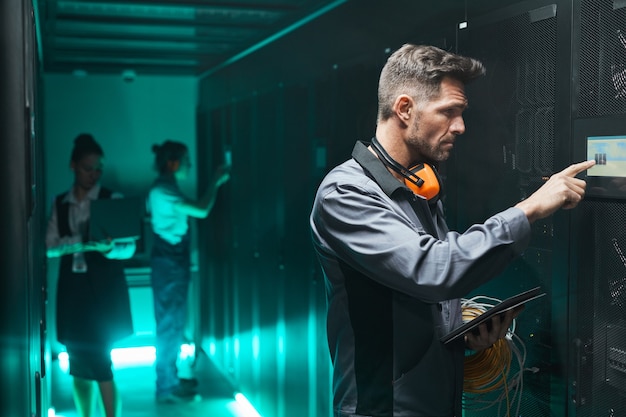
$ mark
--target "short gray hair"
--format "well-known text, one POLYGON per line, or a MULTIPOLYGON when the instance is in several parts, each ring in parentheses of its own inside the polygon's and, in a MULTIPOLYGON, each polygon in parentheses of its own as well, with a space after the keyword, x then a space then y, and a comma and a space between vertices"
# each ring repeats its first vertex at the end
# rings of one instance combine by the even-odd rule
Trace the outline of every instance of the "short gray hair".
POLYGON ((485 69, 482 63, 475 59, 448 52, 434 46, 405 44, 390 56, 381 72, 378 89, 378 122, 389 119, 393 114, 393 105, 397 97, 402 94, 408 94, 418 102, 425 102, 437 96, 440 90, 440 84, 442 79, 447 76, 454 78, 466 84, 472 80, 485 74, 485 69))

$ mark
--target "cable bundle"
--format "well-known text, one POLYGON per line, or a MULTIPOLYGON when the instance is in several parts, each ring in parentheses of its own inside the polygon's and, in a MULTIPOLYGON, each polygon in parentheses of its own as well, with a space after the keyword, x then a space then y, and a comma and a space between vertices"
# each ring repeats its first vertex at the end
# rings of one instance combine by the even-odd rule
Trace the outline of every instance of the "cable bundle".
MULTIPOLYGON (((506 416, 510 416, 510 411, 514 402, 518 402, 516 415, 519 415, 520 402, 523 386, 523 373, 526 354, 524 343, 514 334, 515 326, 514 320, 505 338, 499 340, 491 347, 472 354, 467 354, 465 358, 464 383, 464 408, 468 411, 481 411, 498 405, 498 415, 500 415, 502 404, 506 404, 506 416), (515 356, 518 368, 517 372, 512 373, 512 360, 515 356)), ((467 322, 482 314, 501 300, 493 298, 478 296, 471 299, 462 299, 462 309, 463 321, 467 322)))
POLYGON ((468 393, 479 394, 495 391, 505 385, 508 377, 511 365, 511 351, 506 339, 500 339, 491 347, 483 350, 475 354, 466 356, 464 366, 464 392, 468 393))

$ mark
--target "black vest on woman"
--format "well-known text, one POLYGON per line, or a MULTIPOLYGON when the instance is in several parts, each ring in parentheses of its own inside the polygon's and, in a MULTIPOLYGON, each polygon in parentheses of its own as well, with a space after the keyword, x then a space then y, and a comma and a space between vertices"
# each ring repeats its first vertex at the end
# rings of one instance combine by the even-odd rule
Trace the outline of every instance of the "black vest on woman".
MULTIPOLYGON (((88 346, 110 346, 115 342, 132 334, 133 329, 128 290, 122 261, 108 259, 99 252, 86 252, 87 273, 76 273, 72 272, 73 255, 65 255, 61 257, 57 294, 56 316, 57 328, 57 338, 61 343, 88 346)), ((57 196, 55 200, 59 233, 61 237, 71 235, 69 224, 69 203, 64 201, 67 192, 57 196)), ((98 198, 110 198, 112 193, 109 189, 101 188, 98 198)))

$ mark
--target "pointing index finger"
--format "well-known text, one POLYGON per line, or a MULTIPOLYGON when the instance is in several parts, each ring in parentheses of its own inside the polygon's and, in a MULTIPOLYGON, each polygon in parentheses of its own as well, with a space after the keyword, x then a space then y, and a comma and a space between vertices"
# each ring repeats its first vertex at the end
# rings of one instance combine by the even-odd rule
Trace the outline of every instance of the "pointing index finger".
POLYGON ((596 161, 592 160, 588 160, 586 161, 581 162, 574 164, 573 164, 563 170, 563 174, 573 177, 577 175, 577 174, 590 168, 594 166, 596 161))

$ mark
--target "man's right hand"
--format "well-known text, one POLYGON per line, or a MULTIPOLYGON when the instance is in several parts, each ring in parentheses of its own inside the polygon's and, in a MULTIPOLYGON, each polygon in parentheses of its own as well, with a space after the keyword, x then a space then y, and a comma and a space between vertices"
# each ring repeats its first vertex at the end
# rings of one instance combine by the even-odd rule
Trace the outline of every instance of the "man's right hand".
POLYGON ((586 185, 585 181, 576 177, 577 174, 590 168, 595 165, 595 161, 591 160, 573 164, 561 171, 553 175, 534 193, 526 199, 514 206, 524 211, 530 223, 549 216, 559 209, 571 209, 577 206, 584 197, 586 185))

